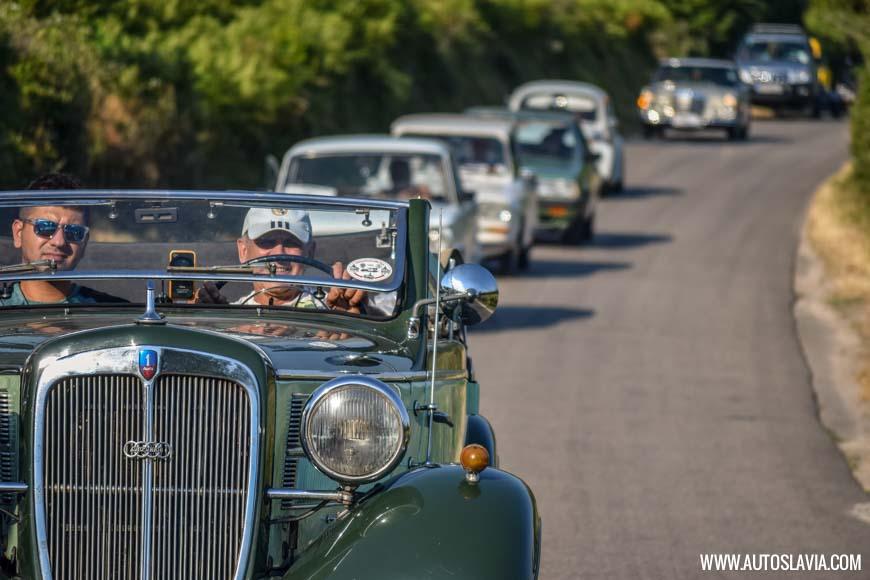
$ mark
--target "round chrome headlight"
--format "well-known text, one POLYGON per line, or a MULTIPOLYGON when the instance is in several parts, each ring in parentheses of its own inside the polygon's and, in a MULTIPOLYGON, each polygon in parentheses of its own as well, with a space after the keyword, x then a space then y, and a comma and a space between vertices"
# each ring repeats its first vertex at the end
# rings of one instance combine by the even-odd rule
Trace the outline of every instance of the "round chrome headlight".
POLYGON ((334 379, 322 385, 314 392, 303 410, 300 435, 303 449, 314 466, 329 477, 347 485, 357 485, 377 480, 396 466, 405 454, 409 438, 410 428, 409 416, 399 396, 385 383, 371 378, 357 375, 334 379))

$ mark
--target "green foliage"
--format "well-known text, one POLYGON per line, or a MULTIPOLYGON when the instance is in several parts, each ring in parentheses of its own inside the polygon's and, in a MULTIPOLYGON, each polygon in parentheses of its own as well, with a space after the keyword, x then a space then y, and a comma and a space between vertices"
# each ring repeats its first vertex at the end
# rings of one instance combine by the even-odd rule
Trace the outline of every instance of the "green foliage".
POLYGON ((866 67, 862 70, 859 80, 858 98, 852 108, 852 125, 851 130, 852 140, 853 168, 855 181, 864 193, 870 196, 870 72, 866 67))
POLYGON ((624 121, 634 121, 633 100, 659 56, 681 52, 712 54, 728 48, 741 26, 772 13, 771 4, 755 0, 380 0, 25 0, 0 3, 0 187, 18 187, 43 170, 61 169, 77 173, 93 186, 262 187, 263 159, 269 153, 279 154, 299 139, 327 133, 386 131, 392 118, 404 113, 428 110, 458 110, 471 105, 500 103, 515 85, 536 78, 565 78, 590 81, 607 87, 624 121))
POLYGON ((755 22, 799 23, 805 7, 805 0, 780 0, 773 2, 765 0, 661 0, 671 17, 670 24, 661 28, 656 36, 658 52, 662 56, 716 56, 729 57, 743 33, 755 22))
POLYGON ((816 33, 841 45, 857 49, 863 56, 864 63, 858 72, 858 84, 857 99, 851 110, 851 123, 853 166, 853 177, 856 185, 865 195, 870 196, 870 0, 812 0, 807 13, 807 25, 816 33))

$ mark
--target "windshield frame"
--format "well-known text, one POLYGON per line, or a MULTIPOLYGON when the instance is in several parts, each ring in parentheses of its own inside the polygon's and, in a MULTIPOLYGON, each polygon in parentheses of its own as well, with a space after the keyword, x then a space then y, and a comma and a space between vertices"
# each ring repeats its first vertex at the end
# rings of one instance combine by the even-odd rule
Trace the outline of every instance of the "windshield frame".
POLYGON ((384 284, 340 279, 331 280, 302 276, 260 275, 236 273, 202 272, 170 272, 165 269, 119 270, 95 270, 80 272, 74 270, 0 273, 0 283, 28 280, 104 280, 118 279, 222 281, 243 282, 260 282, 267 280, 301 286, 350 288, 374 292, 397 292, 405 281, 407 266, 408 220, 408 202, 399 201, 285 194, 272 192, 234 191, 214 192, 210 191, 148 190, 69 190, 65 191, 3 191, 0 207, 45 206, 109 206, 113 200, 207 201, 222 205, 241 204, 245 206, 280 207, 298 205, 310 209, 330 209, 338 206, 396 211, 396 255, 392 281, 384 284))

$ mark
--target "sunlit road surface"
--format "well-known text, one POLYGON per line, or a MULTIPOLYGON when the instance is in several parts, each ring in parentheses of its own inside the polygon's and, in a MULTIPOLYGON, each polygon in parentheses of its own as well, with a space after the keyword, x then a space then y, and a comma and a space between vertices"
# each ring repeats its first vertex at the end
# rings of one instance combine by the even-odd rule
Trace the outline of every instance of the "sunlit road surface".
MULTIPOLYGON (((495 425, 502 468, 520 475, 535 492, 544 521, 542 578, 660 579, 718 577, 700 569, 700 553, 783 554, 862 554, 864 572, 839 575, 850 578, 870 578, 870 526, 849 515, 855 505, 870 500, 852 479, 846 464, 818 420, 808 371, 794 327, 792 281, 796 245, 807 202, 816 187, 848 157, 847 122, 793 120, 755 123, 750 143, 728 144, 717 135, 666 142, 637 142, 627 146, 627 191, 605 200, 599 209, 597 241, 588 247, 537 246, 530 274, 500 279, 501 301, 494 318, 472 330, 470 341, 476 370, 482 386, 481 410, 495 425)), ((777 577, 828 578, 832 573, 778 573, 777 577)), ((728 573, 722 577, 755 577, 756 573, 728 573)))

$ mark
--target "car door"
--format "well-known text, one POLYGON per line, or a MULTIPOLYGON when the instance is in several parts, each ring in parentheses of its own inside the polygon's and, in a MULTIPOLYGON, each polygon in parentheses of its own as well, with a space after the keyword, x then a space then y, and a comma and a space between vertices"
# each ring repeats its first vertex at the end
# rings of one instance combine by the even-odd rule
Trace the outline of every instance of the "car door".
POLYGON ((464 262, 477 263, 481 258, 481 251, 477 241, 478 221, 478 206, 473 193, 464 191, 461 182, 459 172, 452 154, 448 154, 444 162, 448 186, 452 191, 448 191, 448 195, 452 195, 458 205, 455 223, 455 233, 457 241, 461 241, 464 262))

